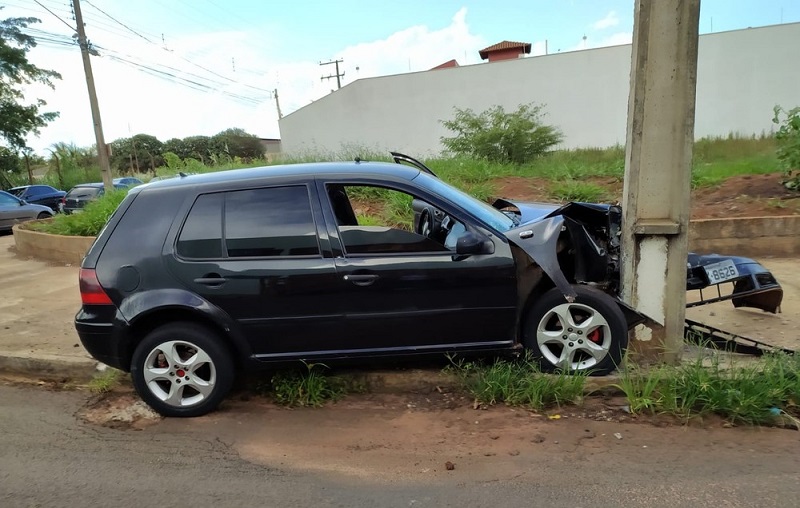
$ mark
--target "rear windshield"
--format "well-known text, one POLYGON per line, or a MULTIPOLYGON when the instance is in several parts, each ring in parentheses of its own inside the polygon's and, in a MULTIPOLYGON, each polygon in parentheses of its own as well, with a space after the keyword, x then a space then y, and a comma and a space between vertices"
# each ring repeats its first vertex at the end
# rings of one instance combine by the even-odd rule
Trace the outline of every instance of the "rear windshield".
POLYGON ((102 189, 98 187, 77 187, 70 190, 66 196, 66 198, 73 198, 96 197, 101 193, 102 189))
POLYGON ((14 188, 7 191, 10 193, 16 196, 16 197, 20 197, 24 194, 25 190, 25 188, 14 188))

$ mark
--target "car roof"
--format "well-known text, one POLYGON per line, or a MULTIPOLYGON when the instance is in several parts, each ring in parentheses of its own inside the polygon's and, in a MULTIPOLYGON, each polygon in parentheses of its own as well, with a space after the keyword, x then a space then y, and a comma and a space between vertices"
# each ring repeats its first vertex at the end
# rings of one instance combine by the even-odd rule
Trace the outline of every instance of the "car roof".
POLYGON ((101 181, 100 183, 88 183, 78 184, 73 187, 73 188, 86 187, 101 187, 104 185, 101 181))
POLYGON ((292 176, 305 176, 343 174, 381 176, 386 176, 401 179, 411 180, 421 173, 418 169, 405 165, 395 163, 379 162, 351 161, 353 162, 325 162, 290 164, 257 167, 181 176, 180 178, 171 178, 149 183, 144 186, 134 188, 142 191, 146 189, 159 188, 177 187, 189 182, 193 184, 209 184, 227 182, 239 180, 264 179, 292 176))

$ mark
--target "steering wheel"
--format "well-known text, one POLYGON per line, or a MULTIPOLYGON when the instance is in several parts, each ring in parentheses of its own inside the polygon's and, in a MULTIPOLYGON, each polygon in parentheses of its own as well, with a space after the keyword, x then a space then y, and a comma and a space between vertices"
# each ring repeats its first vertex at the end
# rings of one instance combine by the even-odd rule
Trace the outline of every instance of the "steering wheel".
POLYGON ((437 227, 432 213, 427 208, 422 211, 418 227, 418 233, 428 238, 433 238, 436 232, 437 227))

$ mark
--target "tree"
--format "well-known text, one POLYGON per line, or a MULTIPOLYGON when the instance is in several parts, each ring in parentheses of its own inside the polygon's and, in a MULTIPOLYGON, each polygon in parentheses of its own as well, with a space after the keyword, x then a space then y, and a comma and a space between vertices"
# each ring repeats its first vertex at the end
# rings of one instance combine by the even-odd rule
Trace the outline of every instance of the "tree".
POLYGON ((130 138, 122 138, 115 140, 111 143, 112 151, 112 163, 118 170, 123 171, 143 172, 148 170, 155 171, 155 168, 163 164, 163 143, 153 136, 145 134, 138 134, 130 138))
POLYGON ((455 118, 441 123, 449 130, 455 133, 455 137, 441 137, 442 144, 452 153, 496 162, 522 164, 541 156, 562 140, 564 135, 555 127, 546 125, 541 121, 543 105, 526 104, 520 106, 515 112, 507 113, 502 106, 495 106, 477 114, 470 109, 455 108, 455 118))
POLYGON ((238 128, 229 128, 219 133, 212 137, 212 144, 215 149, 216 155, 225 154, 232 158, 237 157, 244 159, 254 159, 263 157, 264 153, 264 149, 258 137, 252 134, 247 133, 244 129, 238 128))
POLYGON ((25 104, 22 86, 34 83, 44 84, 53 88, 52 80, 62 78, 56 71, 42 69, 30 63, 27 58, 27 52, 37 45, 34 38, 22 32, 29 25, 41 21, 35 18, 27 18, 10 18, 0 21, 0 138, 4 139, 12 149, 17 150, 26 147, 26 136, 31 133, 38 134, 39 130, 58 116, 58 112, 43 112, 39 109, 46 105, 45 101, 38 99, 32 104, 25 104))

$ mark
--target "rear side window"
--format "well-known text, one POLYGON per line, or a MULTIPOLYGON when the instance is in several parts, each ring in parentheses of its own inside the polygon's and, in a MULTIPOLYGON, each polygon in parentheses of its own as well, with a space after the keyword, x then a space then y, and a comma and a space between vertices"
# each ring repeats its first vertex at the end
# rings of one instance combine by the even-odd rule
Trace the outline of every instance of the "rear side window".
POLYGON ((199 197, 194 203, 180 234, 177 245, 177 254, 185 258, 222 258, 222 210, 223 194, 207 194, 199 197))
POLYGON ((69 198, 76 198, 95 197, 102 194, 102 188, 98 187, 75 187, 69 191, 66 197, 69 198))
POLYGON ((225 244, 229 257, 263 257, 320 255, 319 247, 307 189, 305 186, 290 186, 227 192, 225 198, 225 244))

